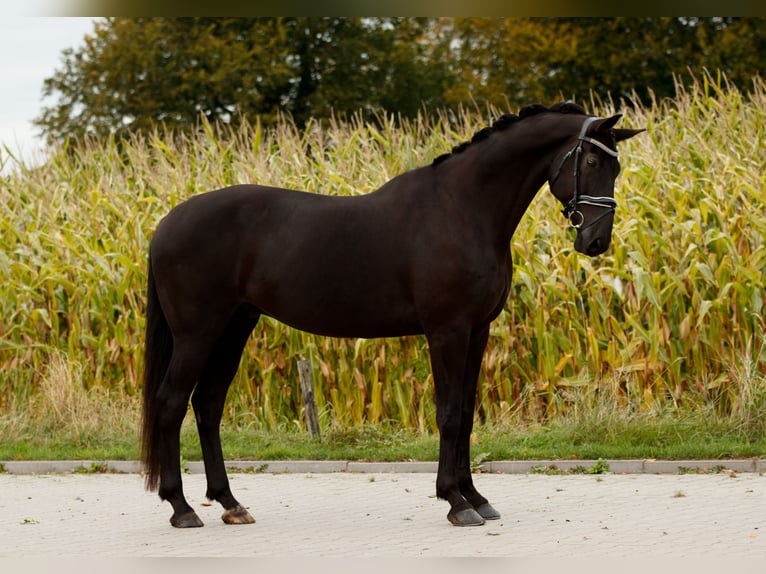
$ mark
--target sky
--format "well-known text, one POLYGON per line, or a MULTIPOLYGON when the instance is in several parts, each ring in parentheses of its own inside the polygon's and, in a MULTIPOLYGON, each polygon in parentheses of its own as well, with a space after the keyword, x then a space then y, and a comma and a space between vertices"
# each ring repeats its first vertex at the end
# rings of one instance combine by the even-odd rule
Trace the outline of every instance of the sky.
POLYGON ((92 33, 94 18, 10 16, 4 16, 0 21, 0 100, 0 161, 6 160, 6 148, 27 163, 33 165, 42 159, 42 143, 37 130, 32 124, 32 120, 40 114, 43 106, 42 93, 44 79, 51 77, 56 69, 62 67, 61 52, 68 47, 76 48, 82 45, 85 35, 92 33))

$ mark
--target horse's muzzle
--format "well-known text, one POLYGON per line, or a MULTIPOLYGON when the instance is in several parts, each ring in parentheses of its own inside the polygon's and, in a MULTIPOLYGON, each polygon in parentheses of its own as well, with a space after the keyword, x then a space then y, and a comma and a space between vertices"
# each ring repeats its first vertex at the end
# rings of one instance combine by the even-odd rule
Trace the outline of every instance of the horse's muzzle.
POLYGON ((593 236, 587 233, 579 233, 574 243, 575 250, 590 257, 594 257, 602 254, 608 250, 611 242, 611 234, 593 236))

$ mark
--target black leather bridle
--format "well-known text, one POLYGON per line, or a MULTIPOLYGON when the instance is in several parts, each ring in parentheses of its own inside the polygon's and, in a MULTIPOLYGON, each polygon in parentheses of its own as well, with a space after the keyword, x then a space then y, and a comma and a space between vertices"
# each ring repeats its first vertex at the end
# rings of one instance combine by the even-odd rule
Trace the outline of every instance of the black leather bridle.
POLYGON ((608 214, 615 212, 617 204, 616 200, 610 197, 599 197, 579 194, 579 183, 580 163, 583 141, 594 145, 612 157, 618 158, 618 152, 598 141, 585 135, 590 124, 601 118, 595 117, 587 117, 582 126, 575 147, 566 153, 553 176, 549 179, 549 186, 553 184, 560 175, 562 168, 569 158, 574 155, 574 190, 572 198, 565 207, 562 213, 574 228, 582 230, 593 225, 608 214), (577 207, 583 204, 606 208, 603 213, 583 227, 585 220, 584 215, 577 207))

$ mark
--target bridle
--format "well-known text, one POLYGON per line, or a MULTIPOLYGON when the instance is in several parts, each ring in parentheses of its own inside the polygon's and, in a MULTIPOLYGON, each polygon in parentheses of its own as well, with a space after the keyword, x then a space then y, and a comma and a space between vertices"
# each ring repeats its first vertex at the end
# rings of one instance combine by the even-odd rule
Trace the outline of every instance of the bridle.
POLYGON ((557 180, 566 161, 574 154, 574 192, 572 198, 565 207, 562 213, 574 228, 581 230, 588 228, 607 215, 615 212, 617 204, 615 199, 608 197, 599 197, 579 194, 579 187, 580 160, 583 142, 587 142, 597 147, 612 157, 618 157, 618 152, 598 141, 585 135, 590 124, 601 118, 595 117, 587 117, 582 126, 575 147, 567 152, 560 163, 558 168, 549 181, 550 186, 557 180), (583 227, 585 217, 577 207, 582 204, 605 208, 603 213, 583 227))

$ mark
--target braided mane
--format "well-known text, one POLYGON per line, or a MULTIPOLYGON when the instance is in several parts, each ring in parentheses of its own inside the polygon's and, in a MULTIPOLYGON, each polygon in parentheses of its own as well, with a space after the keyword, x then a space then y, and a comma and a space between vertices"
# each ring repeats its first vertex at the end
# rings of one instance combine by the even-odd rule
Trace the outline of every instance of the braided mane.
POLYGON ((470 141, 462 143, 452 148, 451 152, 440 155, 433 160, 432 165, 437 166, 455 154, 459 154, 476 142, 482 141, 490 137, 493 133, 505 130, 509 127, 517 122, 544 112, 551 112, 583 115, 587 114, 582 106, 568 101, 558 103, 548 107, 541 104, 533 104, 525 106, 521 109, 518 116, 513 114, 503 114, 489 127, 483 128, 475 133, 470 141))

